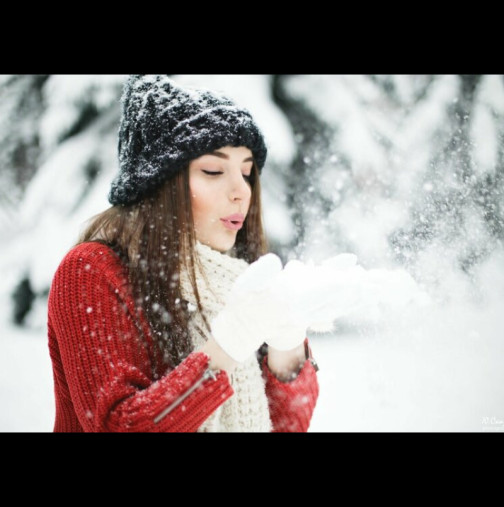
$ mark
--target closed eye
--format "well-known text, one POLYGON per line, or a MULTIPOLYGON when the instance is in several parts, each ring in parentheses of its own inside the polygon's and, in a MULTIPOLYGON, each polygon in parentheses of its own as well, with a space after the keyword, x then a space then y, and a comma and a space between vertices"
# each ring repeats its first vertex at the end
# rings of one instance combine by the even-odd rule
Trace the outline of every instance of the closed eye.
POLYGON ((216 175, 220 175, 224 173, 221 171, 214 171, 202 170, 202 172, 208 175, 214 176, 216 175))

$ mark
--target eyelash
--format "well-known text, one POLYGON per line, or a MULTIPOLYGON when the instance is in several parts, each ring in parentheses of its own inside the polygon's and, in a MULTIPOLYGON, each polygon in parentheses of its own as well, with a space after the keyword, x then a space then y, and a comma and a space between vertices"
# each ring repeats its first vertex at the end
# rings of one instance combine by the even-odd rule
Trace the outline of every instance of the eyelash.
MULTIPOLYGON (((206 174, 211 176, 215 176, 223 174, 223 172, 219 171, 214 171, 202 170, 202 172, 206 174)), ((244 179, 248 182, 250 182, 251 176, 252 175, 243 175, 244 179)))

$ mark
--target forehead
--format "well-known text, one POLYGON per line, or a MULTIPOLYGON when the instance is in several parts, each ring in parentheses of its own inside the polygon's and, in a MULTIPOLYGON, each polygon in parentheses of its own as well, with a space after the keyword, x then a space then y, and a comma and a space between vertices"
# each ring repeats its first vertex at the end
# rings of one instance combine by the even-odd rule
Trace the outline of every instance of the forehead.
POLYGON ((218 159, 234 161, 241 162, 246 161, 248 162, 253 160, 253 155, 250 149, 246 147, 223 147, 206 154, 202 155, 199 159, 218 159))

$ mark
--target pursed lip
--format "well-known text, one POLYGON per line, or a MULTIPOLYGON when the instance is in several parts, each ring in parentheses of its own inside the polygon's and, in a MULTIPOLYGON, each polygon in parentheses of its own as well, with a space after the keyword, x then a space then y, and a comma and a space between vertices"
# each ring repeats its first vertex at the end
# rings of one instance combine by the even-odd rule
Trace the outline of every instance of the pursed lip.
POLYGON ((239 230, 242 228, 244 220, 245 220, 245 216, 242 214, 236 213, 238 214, 233 214, 226 217, 220 219, 224 226, 229 229, 232 230, 239 230))

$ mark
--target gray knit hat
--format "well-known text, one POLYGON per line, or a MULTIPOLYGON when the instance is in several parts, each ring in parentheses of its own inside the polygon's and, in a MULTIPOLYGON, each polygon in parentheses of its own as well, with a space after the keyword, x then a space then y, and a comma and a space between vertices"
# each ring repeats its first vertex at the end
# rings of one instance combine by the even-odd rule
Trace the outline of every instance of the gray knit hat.
POLYGON ((108 198, 112 205, 131 204, 143 198, 162 183, 182 170, 191 160, 225 146, 245 146, 251 150, 259 170, 263 168, 268 153, 262 134, 248 111, 239 107, 227 98, 212 91, 182 88, 165 75, 134 75, 129 77, 124 86, 122 98, 122 113, 119 131, 118 149, 120 170, 113 182, 108 198))

